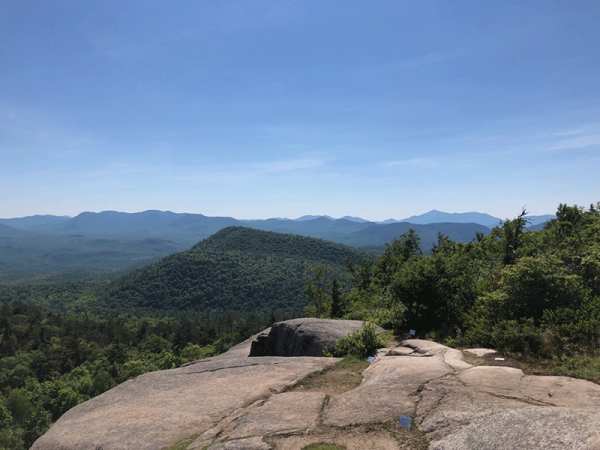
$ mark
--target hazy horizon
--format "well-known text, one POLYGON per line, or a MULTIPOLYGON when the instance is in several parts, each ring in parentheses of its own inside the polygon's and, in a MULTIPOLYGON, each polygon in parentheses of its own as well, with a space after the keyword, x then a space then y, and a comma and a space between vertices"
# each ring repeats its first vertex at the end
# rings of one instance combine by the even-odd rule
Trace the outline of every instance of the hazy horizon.
MULTIPOLYGON (((320 215, 314 214, 307 214, 296 217, 290 217, 276 216, 260 219, 249 217, 236 217, 232 215, 225 215, 220 217, 227 217, 242 221, 265 220, 273 219, 280 220, 298 220, 307 217, 326 217, 333 220, 348 218, 361 219, 376 223, 384 222, 389 220, 404 221, 413 217, 419 217, 434 212, 453 215, 470 214, 478 214, 487 215, 502 220, 517 218, 518 212, 509 217, 501 217, 478 211, 456 212, 432 210, 420 214, 403 217, 391 217, 381 220, 372 220, 364 217, 347 215, 336 217, 325 214, 320 215)), ((85 213, 98 214, 108 212, 132 214, 137 214, 151 211, 155 211, 178 214, 199 214, 212 217, 201 213, 192 213, 185 211, 159 210, 150 209, 152 210, 134 211, 120 211, 114 210, 92 211, 88 210, 80 212, 74 215, 35 214, 31 215, 15 217, 0 217, 0 220, 7 220, 16 219, 39 216, 43 217, 46 216, 73 218, 85 213)), ((528 217, 535 216, 539 216, 554 215, 554 211, 542 214, 527 214, 528 217)))
POLYGON ((524 206, 533 215, 554 214, 559 203, 587 206, 598 201, 598 169, 600 162, 600 5, 597 1, 381 2, 332 1, 192 2, 54 2, 34 1, 0 3, 0 217, 8 218, 44 214, 77 216, 80 212, 165 210, 248 219, 313 215, 352 216, 374 221, 405 218, 428 211, 469 212, 478 211, 502 218, 514 218, 524 206))

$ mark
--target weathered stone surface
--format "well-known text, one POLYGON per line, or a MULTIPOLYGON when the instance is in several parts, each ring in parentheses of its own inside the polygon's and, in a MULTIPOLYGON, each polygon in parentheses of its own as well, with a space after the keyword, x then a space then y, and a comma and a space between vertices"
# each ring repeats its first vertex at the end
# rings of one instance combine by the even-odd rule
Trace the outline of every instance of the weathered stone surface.
POLYGON ((270 450, 273 448, 268 444, 266 443, 259 437, 258 437, 244 439, 234 440, 223 443, 218 443, 213 445, 208 448, 208 450, 270 450))
POLYGON ((468 425, 459 431, 443 439, 431 444, 430 450, 492 449, 497 450, 532 449, 557 450, 592 448, 593 440, 597 440, 600 430, 600 407, 569 408, 565 407, 530 407, 516 411, 503 411, 468 425))
POLYGON ((257 400, 257 401, 247 406, 237 409, 214 426, 205 431, 188 446, 187 450, 200 450, 204 449, 209 445, 217 441, 217 438, 222 435, 226 435, 235 428, 240 418, 246 414, 253 408, 261 405, 265 403, 265 400, 257 400))
POLYGON ((477 366, 464 371, 457 375, 460 381, 466 385, 485 392, 492 392, 498 395, 503 395, 510 394, 519 386, 521 381, 524 376, 523 372, 519 369, 509 367, 495 366, 477 366))
POLYGON ((287 321, 275 323, 271 328, 268 334, 264 332, 258 335, 251 348, 250 356, 323 356, 323 349, 333 352, 336 341, 345 337, 349 334, 362 329, 363 321, 314 319, 295 319, 287 321))
POLYGON ((514 410, 530 406, 517 400, 505 398, 465 387, 459 380, 455 374, 450 374, 441 378, 433 380, 425 384, 420 394, 415 419, 421 430, 426 433, 429 439, 435 441, 459 430, 473 421, 480 418, 489 416, 505 410, 514 410))
POLYGON ((206 359, 178 369, 149 373, 124 383, 99 396, 73 408, 61 417, 46 434, 36 441, 32 450, 72 450, 101 448, 105 450, 152 449, 158 450, 189 438, 210 428, 236 410, 257 400, 267 398, 274 393, 280 392, 311 372, 322 369, 337 360, 330 358, 284 358, 280 357, 252 358, 236 356, 242 353, 249 354, 250 340, 243 345, 237 346, 232 353, 206 359))
POLYGON ((347 450, 393 450, 414 448, 416 446, 408 444, 403 440, 404 430, 393 429, 389 430, 384 427, 370 424, 365 426, 346 427, 342 428, 334 427, 320 427, 307 434, 287 436, 274 436, 266 439, 271 443, 276 450, 299 450, 311 444, 315 444, 324 442, 335 444, 347 450), (400 434, 399 438, 403 445, 400 447, 396 436, 400 434))
POLYGON ((406 356, 410 355, 414 353, 414 349, 406 347, 396 347, 398 348, 388 349, 388 352, 389 350, 388 356, 406 356))
POLYGON ((590 382, 567 377, 547 376, 525 376, 521 370, 507 367, 478 366, 464 371, 457 375, 460 380, 468 389, 488 392, 494 395, 508 397, 533 404, 563 406, 600 406, 600 386, 590 382))
POLYGON ((289 392, 271 396, 265 404, 250 411, 240 422, 230 435, 228 439, 238 439, 250 437, 284 433, 289 434, 304 432, 315 426, 317 419, 325 398, 325 394, 316 392, 289 392))
POLYGON ((325 410, 324 419, 324 425, 343 426, 353 424, 397 420, 400 415, 411 416, 419 399, 418 392, 420 386, 430 380, 454 372, 453 368, 444 361, 444 354, 449 348, 428 341, 410 340, 410 347, 415 351, 408 356, 391 356, 379 357, 365 370, 363 383, 355 389, 332 399, 325 410))
POLYGON ((581 450, 600 450, 600 435, 598 435, 590 440, 587 444, 583 446, 581 450))
MULTIPOLYGON (((327 437, 350 448, 398 448, 391 434, 378 436, 378 442, 368 438, 367 423, 397 421, 400 415, 413 416, 416 425, 431 439, 431 448, 439 450, 466 449, 565 449, 600 450, 600 386, 590 382, 563 377, 526 376, 518 369, 496 366, 472 366, 463 361, 461 352, 433 342, 414 339, 405 341, 397 348, 378 351, 376 358, 365 371, 362 385, 347 392, 333 395, 328 404, 324 392, 284 391, 310 372, 321 370, 337 361, 332 358, 271 356, 248 359, 251 339, 222 355, 193 363, 178 369, 147 374, 125 383, 100 396, 70 410, 33 446, 34 450, 160 450, 198 435, 188 450, 263 450, 300 448, 315 439, 327 437), (357 427, 341 428, 351 424, 364 424, 357 427)), ((300 337, 300 344, 291 344, 284 352, 293 352, 304 345, 300 337)), ((295 330, 303 330, 302 323, 296 323, 295 330)))
POLYGON ((600 386, 590 382, 563 377, 525 376, 521 370, 506 367, 490 366, 473 367, 463 361, 461 352, 428 341, 410 340, 402 343, 402 347, 390 350, 387 356, 378 356, 367 370, 362 384, 355 389, 331 400, 324 412, 324 424, 339 425, 395 420, 401 415, 411 416, 416 407, 416 422, 439 449, 570 448, 593 448, 595 436, 600 435, 600 423, 594 408, 600 409, 600 386), (514 435, 510 445, 503 437, 501 445, 482 436, 488 423, 517 413, 524 417, 532 416, 528 426, 552 427, 553 431, 544 435, 543 445, 538 446, 526 434, 526 430, 509 424, 507 430, 514 435), (572 434, 566 428, 586 415, 585 411, 592 412, 590 425, 578 426, 572 434), (539 412, 551 405, 557 407, 572 406, 565 409, 557 416, 539 412), (570 417, 563 423, 553 421, 552 417, 570 417), (553 436, 571 436, 556 440, 553 436), (570 443, 577 443, 576 447, 569 447, 570 443), (558 444, 553 448, 553 438, 558 444))
MULTIPOLYGON (((417 421, 421 430, 427 433, 430 439, 435 442, 439 440, 445 445, 438 448, 479 448, 465 446, 472 437, 466 438, 456 433, 470 424, 483 423, 488 420, 493 421, 501 414, 521 413, 521 410, 530 411, 532 406, 542 407, 555 406, 570 406, 574 408, 563 410, 563 416, 571 409, 577 417, 581 408, 592 407, 600 408, 600 386, 590 382, 563 377, 526 376, 518 369, 503 367, 479 366, 442 377, 427 383, 421 393, 417 411, 417 421), (459 440, 454 443, 454 436, 459 440)), ((491 442, 486 441, 486 446, 481 448, 510 448, 510 447, 493 447, 491 442)), ((596 422, 591 429, 596 429, 600 434, 600 422, 596 422)), ((554 427, 562 428, 564 424, 558 423, 554 427)), ((517 434, 518 427, 511 432, 517 434)), ((517 446, 512 448, 530 448, 517 446)))

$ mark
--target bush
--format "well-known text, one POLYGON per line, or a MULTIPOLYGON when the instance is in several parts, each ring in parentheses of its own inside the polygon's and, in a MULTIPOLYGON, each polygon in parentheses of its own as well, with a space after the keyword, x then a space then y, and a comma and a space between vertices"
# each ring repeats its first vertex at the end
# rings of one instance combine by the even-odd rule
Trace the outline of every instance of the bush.
POLYGON ((529 318, 523 321, 509 320, 501 321, 494 326, 491 334, 492 346, 496 349, 512 352, 523 353, 540 356, 542 348, 542 338, 540 328, 536 327, 532 318, 529 318))
POLYGON ((385 347, 385 343, 382 337, 377 332, 375 324, 363 322, 363 329, 348 335, 348 337, 338 340, 334 348, 334 356, 341 357, 349 355, 359 358, 365 358, 374 353, 377 348, 385 347))

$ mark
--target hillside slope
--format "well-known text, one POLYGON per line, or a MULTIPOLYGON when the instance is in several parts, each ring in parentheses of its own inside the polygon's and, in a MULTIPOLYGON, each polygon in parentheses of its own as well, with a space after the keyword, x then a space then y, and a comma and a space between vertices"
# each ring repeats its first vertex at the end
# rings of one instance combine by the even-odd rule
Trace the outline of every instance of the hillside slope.
POLYGON ((311 270, 318 264, 327 264, 341 277, 345 271, 344 262, 346 258, 358 263, 370 255, 357 249, 313 238, 269 232, 240 227, 228 227, 199 243, 189 250, 166 257, 160 261, 133 272, 112 283, 104 296, 106 303, 116 309, 129 308, 169 311, 200 311, 209 310, 219 313, 258 313, 269 314, 272 310, 280 316, 292 316, 302 314, 304 306, 308 305, 308 298, 304 292, 305 281, 311 270))
POLYGON ((489 234, 491 230, 483 225, 472 223, 465 224, 459 223, 439 223, 422 225, 404 222, 400 222, 383 225, 371 226, 359 231, 354 232, 340 241, 346 245, 356 246, 383 247, 385 243, 389 243, 412 228, 421 239, 421 248, 426 252, 431 251, 432 246, 437 243, 438 237, 438 233, 445 235, 454 241, 465 242, 469 242, 475 239, 477 233, 489 234))

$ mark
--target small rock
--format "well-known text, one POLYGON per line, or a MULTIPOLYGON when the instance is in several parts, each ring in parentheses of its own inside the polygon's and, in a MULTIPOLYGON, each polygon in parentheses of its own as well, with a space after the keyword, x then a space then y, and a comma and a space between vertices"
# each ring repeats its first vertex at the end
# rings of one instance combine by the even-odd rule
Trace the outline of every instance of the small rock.
POLYGON ((387 353, 387 356, 406 356, 410 355, 414 353, 414 349, 409 348, 400 346, 392 349, 387 353))
POLYGON ((489 354, 493 354, 497 353, 497 351, 492 349, 482 348, 474 348, 470 349, 465 349, 464 351, 475 355, 481 358, 482 357, 489 354))

